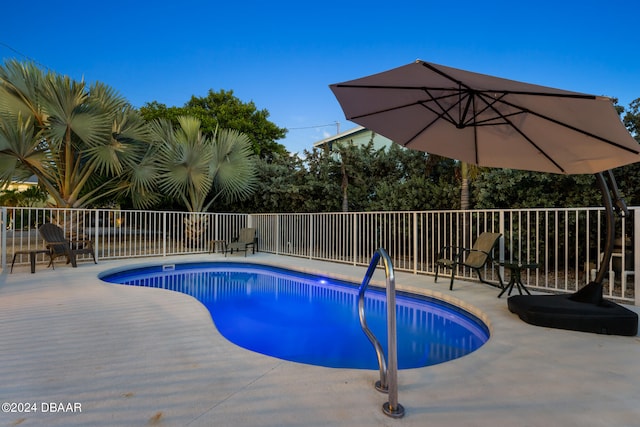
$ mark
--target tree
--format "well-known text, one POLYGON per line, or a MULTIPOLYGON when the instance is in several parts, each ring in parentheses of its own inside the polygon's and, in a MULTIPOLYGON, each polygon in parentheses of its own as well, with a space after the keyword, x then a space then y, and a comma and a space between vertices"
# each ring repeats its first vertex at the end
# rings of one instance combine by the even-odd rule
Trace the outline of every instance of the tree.
MULTIPOLYGON (((228 201, 246 198, 253 191, 255 183, 255 168, 249 140, 247 136, 235 130, 218 130, 212 138, 202 132, 200 119, 189 116, 177 116, 178 127, 174 127, 170 120, 158 119, 152 122, 151 126, 156 153, 157 165, 159 171, 158 188, 170 198, 180 200, 190 213, 205 212, 221 195, 228 201)), ((204 216, 191 215, 184 218, 184 232, 187 244, 194 247, 204 246, 208 225, 208 218, 204 216)))
POLYGON ((486 169, 477 179, 474 186, 475 207, 481 209, 499 208, 503 209, 539 207, 574 207, 597 206, 601 204, 601 195, 595 183, 594 175, 563 175, 507 169, 486 169))
POLYGON ((20 191, 13 189, 7 189, 0 191, 0 206, 16 207, 23 206, 24 196, 20 191))
POLYGON ((216 211, 229 212, 271 213, 276 212, 311 212, 315 210, 307 211, 307 205, 310 193, 308 183, 306 179, 308 173, 301 158, 296 155, 275 156, 269 161, 260 158, 256 163, 257 175, 256 189, 250 197, 243 201, 231 204, 223 202, 215 207, 216 211))
POLYGON ((459 199, 459 187, 455 179, 455 161, 419 151, 405 149, 395 144, 387 148, 374 150, 372 144, 357 146, 350 144, 340 144, 334 153, 316 149, 310 152, 305 151, 306 179, 307 184, 304 186, 305 212, 324 212, 344 210, 344 201, 348 201, 348 209, 354 211, 444 209, 451 209, 459 199))
POLYGON ((244 103, 234 95, 232 91, 221 90, 217 93, 210 89, 206 97, 198 97, 194 96, 182 107, 169 107, 155 101, 146 104, 139 110, 144 118, 149 121, 160 118, 168 119, 176 126, 178 116, 189 115, 200 119, 203 133, 212 136, 217 128, 234 129, 247 135, 251 142, 255 154, 264 159, 270 160, 276 155, 287 155, 287 150, 283 145, 275 142, 286 135, 287 130, 277 126, 269 120, 269 113, 266 109, 258 110, 253 102, 244 103))
POLYGON ((341 194, 341 178, 340 165, 335 156, 328 152, 314 147, 311 151, 305 150, 304 154, 306 170, 305 179, 305 200, 303 212, 336 212, 341 210, 342 199, 341 194))
POLYGON ((451 209, 457 207, 459 186, 455 178, 455 161, 444 157, 429 154, 421 151, 405 149, 395 144, 384 152, 376 166, 377 180, 369 209, 374 210, 415 210, 438 209, 451 209))
POLYGON ((89 85, 52 72, 45 73, 33 64, 9 60, 0 69, 0 184, 7 184, 14 179, 34 175, 58 207, 86 207, 119 193, 129 193, 137 205, 144 206, 152 201, 153 195, 145 191, 146 187, 155 178, 149 171, 147 134, 145 122, 128 103, 111 88, 99 82, 89 85))
POLYGON ((460 161, 458 162, 459 166, 461 186, 460 197, 460 209, 465 210, 470 209, 472 205, 471 198, 471 182, 476 179, 480 172, 481 172, 481 168, 476 165, 460 161))
POLYGON ((629 108, 626 112, 623 118, 623 122, 628 130, 640 144, 640 98, 637 98, 630 103, 629 108))
POLYGON ((335 160, 338 160, 340 167, 341 184, 340 185, 342 198, 341 207, 342 212, 366 210, 372 195, 375 184, 375 176, 376 166, 379 160, 380 151, 376 152, 373 148, 373 140, 374 134, 372 131, 370 140, 367 145, 361 146, 355 146, 352 141, 338 143, 334 145, 335 154, 339 157, 335 160))
POLYGON ((255 165, 248 137, 236 130, 222 129, 217 131, 212 138, 203 133, 200 119, 188 116, 177 116, 178 127, 174 128, 170 120, 158 119, 151 123, 159 171, 158 186, 162 192, 172 198, 181 200, 189 212, 205 212, 221 195, 228 201, 240 200, 249 196, 254 189, 256 181, 255 165))

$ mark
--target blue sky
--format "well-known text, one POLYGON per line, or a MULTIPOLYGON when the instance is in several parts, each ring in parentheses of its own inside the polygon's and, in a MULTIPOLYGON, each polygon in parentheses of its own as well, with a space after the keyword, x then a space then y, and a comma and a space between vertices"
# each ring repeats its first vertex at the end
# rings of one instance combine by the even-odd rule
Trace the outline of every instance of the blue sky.
POLYGON ((282 142, 291 152, 300 152, 322 138, 335 134, 338 121, 341 132, 356 126, 345 117, 327 85, 383 71, 421 59, 457 68, 574 91, 617 97, 624 107, 640 96, 640 61, 637 24, 640 2, 615 0, 467 1, 325 1, 312 3, 281 1, 207 1, 203 0, 155 1, 116 0, 96 3, 72 0, 60 3, 35 0, 27 3, 13 2, 3 5, 4 20, 0 29, 0 57, 30 59, 57 72, 88 81, 101 81, 113 87, 137 107, 154 100, 172 106, 182 106, 192 95, 205 96, 209 90, 231 90, 244 102, 253 101, 259 109, 268 109, 272 122, 291 130, 282 142))

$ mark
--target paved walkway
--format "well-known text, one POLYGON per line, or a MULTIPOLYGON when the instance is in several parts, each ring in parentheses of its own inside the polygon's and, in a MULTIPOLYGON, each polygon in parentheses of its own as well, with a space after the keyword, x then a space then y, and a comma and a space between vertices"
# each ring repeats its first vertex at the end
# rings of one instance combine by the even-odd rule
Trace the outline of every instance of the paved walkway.
MULTIPOLYGON (((469 308, 489 322, 492 338, 481 349, 458 360, 430 367, 399 371, 399 400, 406 410, 406 417, 396 420, 385 417, 380 408, 387 398, 373 389, 378 371, 323 368, 288 362, 244 350, 225 340, 215 329, 207 310, 190 296, 163 290, 106 284, 97 279, 97 273, 125 265, 221 259, 221 255, 207 256, 80 263, 77 269, 61 265, 52 270, 39 265, 35 274, 30 274, 28 266, 16 267, 13 274, 0 274, 0 402, 35 404, 35 413, 0 413, 0 426, 423 426, 427 425, 466 426, 640 426, 640 342, 637 337, 616 337, 528 326, 507 310, 506 298, 498 299, 496 289, 481 284, 458 281, 451 293, 446 279, 434 285, 432 277, 397 273, 397 286, 465 301, 469 308)), ((364 275, 364 268, 258 253, 247 260, 327 273, 359 282, 364 275)), ((244 261, 242 255, 227 258, 244 261)))

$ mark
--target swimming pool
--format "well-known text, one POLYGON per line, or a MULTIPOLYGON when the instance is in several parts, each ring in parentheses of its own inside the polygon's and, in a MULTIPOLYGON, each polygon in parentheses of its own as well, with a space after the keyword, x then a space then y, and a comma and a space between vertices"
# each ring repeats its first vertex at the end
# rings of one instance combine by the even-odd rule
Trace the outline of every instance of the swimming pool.
MULTIPOLYGON (((168 289, 193 296, 207 307, 216 327, 226 339, 249 350, 291 361, 329 367, 371 369, 378 369, 375 351, 360 327, 357 305, 358 285, 275 267, 258 264, 229 262, 208 262, 161 265, 138 268, 102 275, 100 279, 112 283, 168 289)), ((428 366, 461 357, 476 350, 489 339, 489 331, 485 324, 470 313, 439 300, 399 293, 396 301, 398 344, 398 368, 404 369, 428 366)), ((365 311, 369 327, 379 339, 386 353, 386 299, 383 290, 369 288, 365 300, 365 311)))

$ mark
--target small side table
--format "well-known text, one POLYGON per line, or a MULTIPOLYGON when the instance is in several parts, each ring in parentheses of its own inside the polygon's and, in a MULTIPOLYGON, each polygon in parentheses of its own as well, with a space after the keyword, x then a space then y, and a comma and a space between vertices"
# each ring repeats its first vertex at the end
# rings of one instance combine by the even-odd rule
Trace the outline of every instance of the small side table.
POLYGON ((20 250, 15 252, 12 260, 10 273, 12 273, 14 264, 16 259, 17 255, 29 255, 31 272, 32 274, 35 273, 36 255, 42 253, 48 254, 50 253, 49 249, 36 249, 32 250, 20 250))
POLYGON ((508 289, 508 296, 510 296, 513 290, 514 286, 516 286, 521 296, 523 293, 523 289, 527 294, 531 295, 530 291, 526 287, 522 282, 521 275, 523 270, 539 268, 537 263, 527 263, 525 264, 517 262, 503 262, 498 264, 505 267, 510 270, 510 278, 509 282, 506 287, 502 290, 498 296, 499 299, 508 289))
POLYGON ((222 247, 222 251, 220 252, 226 253, 227 249, 227 242, 224 240, 211 240, 210 243, 209 252, 211 253, 215 253, 216 245, 220 245, 222 247))

